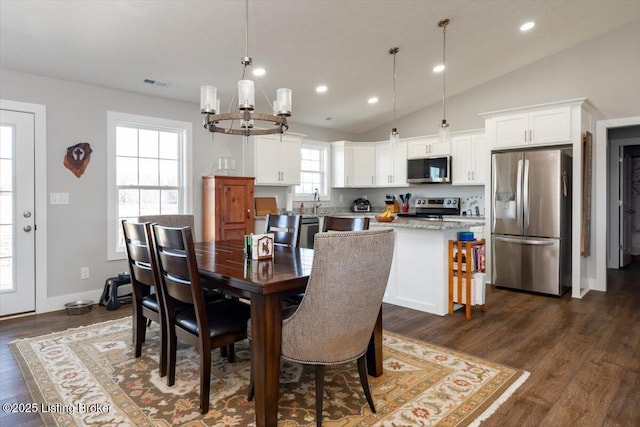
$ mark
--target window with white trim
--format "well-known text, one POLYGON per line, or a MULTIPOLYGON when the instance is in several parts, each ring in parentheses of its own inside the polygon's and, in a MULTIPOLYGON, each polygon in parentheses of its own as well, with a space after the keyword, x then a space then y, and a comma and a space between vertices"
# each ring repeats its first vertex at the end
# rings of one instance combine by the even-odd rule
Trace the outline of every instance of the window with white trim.
POLYGON ((300 185, 295 186, 295 195, 297 200, 313 200, 313 193, 317 188, 321 198, 328 201, 329 193, 329 145, 326 143, 307 140, 304 140, 301 146, 301 172, 300 185))
POLYGON ((190 152, 192 123, 112 112, 108 112, 109 190, 108 252, 110 260, 125 258, 121 221, 125 219, 135 221, 139 215, 180 214, 190 211, 191 193, 189 184, 191 181, 191 156, 190 152))

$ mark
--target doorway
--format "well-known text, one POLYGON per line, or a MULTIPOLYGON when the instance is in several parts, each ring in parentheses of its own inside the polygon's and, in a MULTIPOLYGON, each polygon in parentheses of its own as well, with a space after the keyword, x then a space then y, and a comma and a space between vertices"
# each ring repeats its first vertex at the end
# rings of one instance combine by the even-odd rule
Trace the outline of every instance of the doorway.
MULTIPOLYGON (((640 138, 640 116, 616 119, 599 120, 596 124, 596 143, 594 147, 595 184, 594 189, 595 195, 592 208, 595 213, 595 232, 593 236, 594 250, 592 254, 595 270, 589 277, 589 289, 606 292, 607 288, 607 272, 612 236, 619 233, 619 228, 611 225, 612 216, 610 212, 611 196, 610 191, 611 185, 610 172, 611 168, 609 161, 612 156, 612 137, 620 129, 633 132, 636 137, 640 138)), ((619 270, 623 275, 629 268, 619 270)))
POLYGON ((640 253, 640 126, 628 126, 608 130, 609 147, 608 180, 608 234, 609 238, 607 264, 607 268, 616 269, 628 266, 640 253))
POLYGON ((32 312, 36 311, 46 298, 46 137, 45 106, 5 100, 0 100, 0 312, 0 316, 32 312))

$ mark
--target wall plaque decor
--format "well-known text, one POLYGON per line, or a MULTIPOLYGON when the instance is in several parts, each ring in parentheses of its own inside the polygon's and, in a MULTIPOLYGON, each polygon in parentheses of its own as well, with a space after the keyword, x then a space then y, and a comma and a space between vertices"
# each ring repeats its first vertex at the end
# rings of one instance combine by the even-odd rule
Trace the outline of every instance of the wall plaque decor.
POLYGON ((72 146, 68 147, 64 160, 64 166, 70 170, 76 177, 80 178, 83 174, 90 161, 92 150, 89 143, 83 142, 72 146))

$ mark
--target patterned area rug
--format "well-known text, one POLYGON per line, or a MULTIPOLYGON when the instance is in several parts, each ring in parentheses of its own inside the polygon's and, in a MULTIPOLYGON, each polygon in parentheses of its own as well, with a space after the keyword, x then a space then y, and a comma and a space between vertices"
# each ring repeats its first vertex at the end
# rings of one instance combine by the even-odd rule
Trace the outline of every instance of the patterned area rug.
MULTIPOLYGON (((170 388, 158 374, 158 330, 151 326, 141 358, 134 359, 131 343, 131 317, 38 337, 18 340, 10 345, 23 373, 37 409, 47 426, 121 425, 152 426, 188 425, 193 426, 254 426, 254 404, 246 400, 249 371, 248 342, 237 343, 237 362, 230 364, 215 350, 213 355, 209 414, 201 415, 198 410, 199 366, 197 350, 185 344, 179 345, 176 384, 170 388)), ((369 379, 378 413, 372 414, 363 395, 355 363, 326 369, 323 426, 459 426, 476 425, 486 418, 526 380, 528 372, 482 360, 468 355, 414 340, 384 331, 384 376, 369 379)), ((288 427, 315 426, 315 391, 312 368, 284 362, 281 368, 281 391, 279 403, 279 425, 288 427)))

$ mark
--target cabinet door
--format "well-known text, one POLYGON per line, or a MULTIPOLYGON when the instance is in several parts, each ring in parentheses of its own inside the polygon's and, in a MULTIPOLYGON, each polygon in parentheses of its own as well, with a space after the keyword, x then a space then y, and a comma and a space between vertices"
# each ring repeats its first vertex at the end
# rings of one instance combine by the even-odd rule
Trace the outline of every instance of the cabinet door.
POLYGON ((470 183, 474 185, 483 185, 488 184, 490 164, 490 158, 487 141, 484 134, 478 134, 474 135, 471 135, 471 139, 470 143, 471 147, 471 157, 470 161, 471 179, 470 183))
POLYGON ((223 240, 240 239, 247 234, 253 233, 254 229, 253 200, 253 183, 248 180, 239 181, 220 179, 216 186, 218 200, 216 212, 217 218, 218 232, 216 236, 216 240, 223 240))
POLYGON ((448 142, 441 142, 436 140, 430 143, 429 152, 429 157, 434 156, 451 155, 451 144, 448 142))
POLYGON ((452 138, 452 158, 451 162, 452 174, 452 185, 469 185, 472 181, 471 173, 472 169, 472 156, 473 158, 471 136, 469 135, 464 135, 462 136, 456 136, 452 138))
POLYGON ((376 186, 388 186, 392 183, 394 161, 393 163, 393 152, 389 144, 385 142, 376 145, 375 151, 376 161, 376 186))
POLYGON ((331 167, 332 171, 332 187, 337 188, 341 188, 350 187, 353 182, 353 147, 346 143, 341 141, 332 143, 331 149, 332 161, 331 167))
POLYGON ((393 166, 392 179, 390 183, 393 187, 402 186, 408 186, 407 179, 407 143, 400 142, 395 148, 393 154, 393 166))
POLYGON ((487 130, 491 140, 491 148, 497 148, 522 146, 527 144, 529 126, 528 125, 529 118, 527 113, 521 113, 519 114, 512 114, 493 118, 488 121, 488 126, 487 130))
POLYGON ((563 107, 553 109, 531 112, 529 116, 529 128, 531 132, 529 139, 529 144, 552 144, 567 143, 571 142, 571 134, 570 107, 563 107))
POLYGON ((280 185, 300 185, 301 161, 301 143, 300 139, 290 139, 285 136, 279 144, 279 159, 280 185))
POLYGON ((358 187, 370 187, 375 185, 375 170, 376 160, 375 147, 372 146, 364 147, 353 146, 353 186, 358 187))
POLYGON ((279 138, 261 136, 255 138, 255 156, 254 161, 255 167, 254 171, 256 179, 256 184, 261 185, 280 185, 279 152, 279 138))

